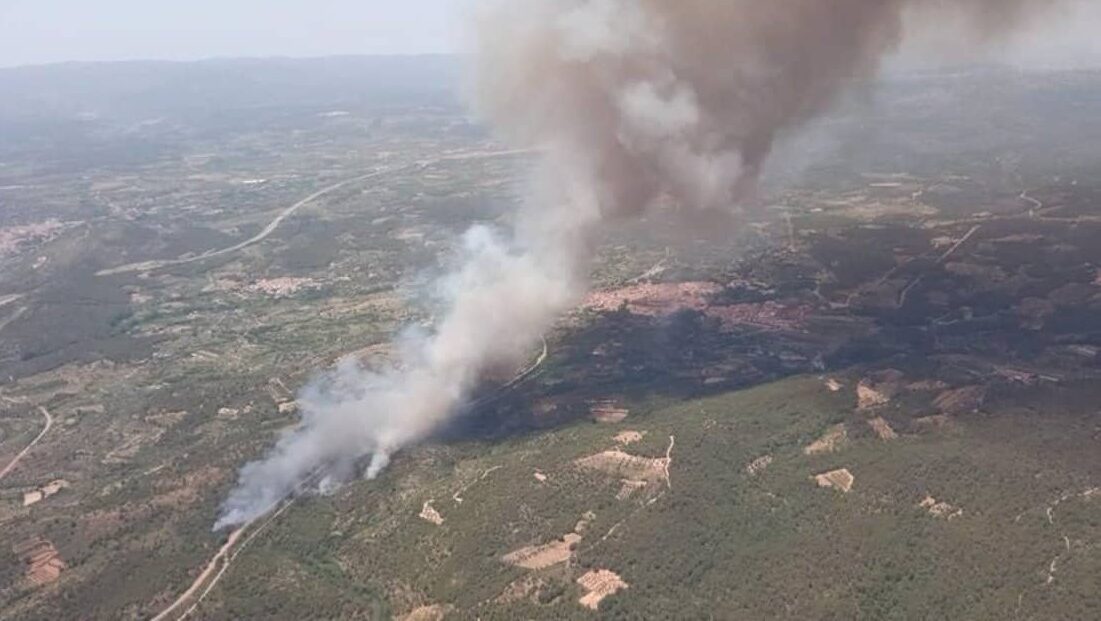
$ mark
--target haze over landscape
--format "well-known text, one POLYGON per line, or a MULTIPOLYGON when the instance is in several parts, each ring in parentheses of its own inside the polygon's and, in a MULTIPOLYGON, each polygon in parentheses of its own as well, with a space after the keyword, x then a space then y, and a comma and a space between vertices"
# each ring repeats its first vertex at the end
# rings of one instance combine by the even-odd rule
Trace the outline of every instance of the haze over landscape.
MULTIPOLYGON (((291 57, 368 54, 448 54, 468 51, 467 21, 478 0, 408 0, 401 2, 380 2, 359 0, 283 1, 275 5, 257 0, 240 0, 230 3, 199 0, 183 3, 154 3, 131 0, 102 0, 94 3, 77 0, 11 0, 0 5, 0 67, 74 61, 167 60, 185 61, 221 57, 291 57)), ((1101 21, 1101 6, 1087 0, 1070 0, 997 52, 998 60, 1025 66, 1048 65, 1101 66, 1101 44, 1095 34, 1101 21)), ((960 45, 959 32, 944 27, 928 29, 923 39, 904 52, 902 65, 955 62, 974 58, 974 50, 960 45)))
POLYGON ((120 0, 90 4, 56 0, 0 6, 0 379, 0 569, 0 619, 365 618, 369 619, 662 618, 1100 618, 1101 470, 1101 46, 1101 6, 1076 0, 727 0, 506 0, 152 5, 120 0))

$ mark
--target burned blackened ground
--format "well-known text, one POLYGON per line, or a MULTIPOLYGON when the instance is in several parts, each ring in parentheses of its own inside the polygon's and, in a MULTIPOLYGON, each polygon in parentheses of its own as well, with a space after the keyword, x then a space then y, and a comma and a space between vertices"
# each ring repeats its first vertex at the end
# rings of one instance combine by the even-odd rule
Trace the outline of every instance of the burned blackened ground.
POLYGON ((1030 202, 1018 199, 1017 210, 957 220, 943 217, 881 224, 837 223, 827 214, 800 216, 798 244, 749 253, 720 271, 727 283, 657 283, 607 291, 602 299, 622 300, 617 310, 583 310, 554 335, 547 360, 534 379, 501 394, 488 386, 444 436, 498 437, 545 428, 592 416, 592 403, 613 398, 627 405, 653 399, 684 399, 750 386, 795 374, 830 371, 855 365, 912 364, 914 360, 960 357, 982 360, 991 368, 1003 365, 1082 371, 1101 367, 1101 286, 1099 282, 1101 223, 1077 200, 1065 189, 1056 187, 1034 192, 1050 211, 1072 202, 1081 213, 1069 219, 1030 215, 1030 202))

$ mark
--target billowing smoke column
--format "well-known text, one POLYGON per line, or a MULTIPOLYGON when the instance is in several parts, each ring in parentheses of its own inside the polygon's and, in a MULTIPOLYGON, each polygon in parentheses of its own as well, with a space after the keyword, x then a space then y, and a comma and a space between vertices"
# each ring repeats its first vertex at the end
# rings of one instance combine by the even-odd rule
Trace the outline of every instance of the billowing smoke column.
POLYGON ((850 81, 874 74, 882 57, 900 44, 906 11, 938 10, 940 18, 970 21, 978 38, 1004 30, 1029 9, 1049 2, 1018 0, 498 0, 487 4, 476 14, 475 105, 508 140, 543 153, 530 196, 509 236, 476 227, 465 236, 462 266, 438 284, 447 308, 430 333, 403 337, 397 362, 389 369, 368 370, 349 360, 313 382, 300 394, 303 424, 282 438, 266 458, 243 467, 238 486, 225 502, 216 528, 246 523, 263 514, 313 473, 323 472, 333 482, 353 475, 357 464, 369 456, 368 478, 384 468, 393 452, 426 437, 455 411, 487 368, 519 363, 544 331, 583 294, 593 233, 604 223, 643 212, 659 198, 668 196, 685 212, 728 209, 753 192, 761 168, 777 135, 822 111, 850 81))

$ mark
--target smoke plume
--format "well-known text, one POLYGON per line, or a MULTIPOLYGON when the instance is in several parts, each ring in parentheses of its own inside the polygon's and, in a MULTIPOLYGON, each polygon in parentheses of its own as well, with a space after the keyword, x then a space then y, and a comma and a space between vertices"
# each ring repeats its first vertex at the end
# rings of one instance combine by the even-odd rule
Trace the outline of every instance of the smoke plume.
POLYGON ((260 516, 314 472, 335 483, 354 474, 358 464, 370 457, 365 476, 376 476, 394 452, 426 437, 458 408, 487 368, 519 363, 556 317, 576 303, 584 290, 592 238, 600 226, 642 213, 660 198, 668 198, 684 212, 729 210, 754 193, 761 169, 777 136, 824 110, 851 81, 872 77, 883 58, 900 44, 911 12, 921 13, 921 23, 966 22, 976 41, 1001 33, 1050 0, 498 0, 486 3, 475 17, 473 105, 514 145, 537 148, 542 155, 530 195, 509 235, 476 227, 465 236, 462 267, 438 283, 447 308, 429 333, 402 337, 399 358, 390 369, 369 370, 350 360, 312 382, 300 394, 302 425, 280 439, 268 456, 241 469, 239 484, 226 501, 216 528, 246 523, 260 516))

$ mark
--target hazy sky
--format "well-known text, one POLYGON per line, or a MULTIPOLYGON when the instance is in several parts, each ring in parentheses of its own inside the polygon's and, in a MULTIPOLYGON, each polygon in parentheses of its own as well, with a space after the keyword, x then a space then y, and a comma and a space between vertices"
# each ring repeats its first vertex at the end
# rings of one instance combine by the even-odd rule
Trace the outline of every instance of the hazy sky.
POLYGON ((225 56, 312 56, 336 54, 429 53, 454 51, 461 8, 469 0, 0 0, 0 66, 75 60, 162 59, 190 59, 225 56))
MULTIPOLYGON (((315 56, 337 54, 376 54, 435 53, 456 51, 463 7, 477 0, 0 0, 0 66, 79 60, 162 59, 181 60, 231 56, 315 56)), ((1084 9, 1050 20, 993 56, 1024 64, 1101 65, 1101 0, 1077 0, 1084 9)), ((913 55, 925 60, 931 50, 951 50, 958 37, 948 29, 943 39, 913 55)))

